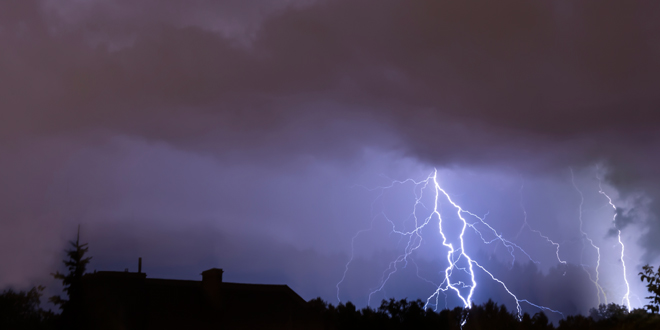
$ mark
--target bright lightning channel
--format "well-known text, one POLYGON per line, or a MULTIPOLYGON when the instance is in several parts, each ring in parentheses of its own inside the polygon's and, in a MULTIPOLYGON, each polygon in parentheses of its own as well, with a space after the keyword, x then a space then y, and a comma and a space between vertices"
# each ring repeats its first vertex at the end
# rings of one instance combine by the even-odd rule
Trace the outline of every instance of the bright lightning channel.
POLYGON ((614 215, 612 220, 614 227, 618 233, 618 241, 621 246, 621 252, 620 259, 622 264, 623 272, 623 276, 626 286, 626 293, 622 299, 622 304, 626 303, 629 313, 631 310, 630 299, 630 288, 629 283, 627 279, 626 268, 624 257, 624 253, 625 247, 621 239, 621 231, 616 225, 617 209, 610 196, 606 194, 603 190, 601 180, 602 179, 598 178, 599 184, 599 193, 603 195, 607 198, 609 203, 612 207, 614 211, 614 215))
MULTIPOLYGON (((411 231, 404 231, 396 230, 394 222, 381 213, 384 219, 392 225, 392 232, 409 238, 403 253, 390 263, 384 272, 379 286, 369 293, 368 306, 374 294, 382 290, 390 278, 398 269, 398 264, 403 263, 403 268, 407 267, 409 257, 422 243, 421 230, 427 226, 433 219, 437 218, 439 232, 442 237, 442 243, 448 250, 446 258, 448 264, 444 272, 444 279, 432 295, 427 298, 425 309, 434 306, 437 311, 440 292, 446 296, 446 292, 453 291, 461 301, 465 309, 470 309, 472 305, 472 298, 477 286, 473 265, 482 270, 494 281, 502 285, 505 290, 516 302, 518 318, 522 318, 522 309, 519 303, 524 302, 534 307, 563 315, 558 311, 532 303, 525 299, 519 299, 507 286, 484 267, 467 254, 465 247, 464 235, 468 226, 477 233, 484 243, 488 244, 499 241, 506 247, 515 261, 514 250, 518 249, 533 262, 538 263, 526 252, 521 247, 506 239, 485 221, 485 216, 481 217, 464 209, 453 201, 450 196, 438 183, 437 169, 421 182, 410 179, 399 181, 393 181, 390 186, 376 188, 381 190, 381 197, 383 191, 392 187, 396 184, 402 184, 411 182, 417 187, 421 187, 418 194, 415 188, 415 202, 411 215, 415 223, 415 228, 411 231), (439 210, 441 195, 456 209, 456 214, 462 223, 462 227, 458 238, 460 242, 458 248, 448 242, 448 238, 443 229, 442 217, 439 210), (434 188, 433 209, 430 215, 421 221, 416 217, 418 206, 426 207, 422 204, 423 192, 430 184, 434 188), (487 241, 476 227, 479 222, 484 225, 495 235, 495 239, 487 241), (460 281, 451 281, 454 271, 464 272, 470 277, 466 282, 460 281), (464 214, 474 217, 479 221, 471 224, 464 218, 464 214), (459 268, 458 264, 463 258, 468 266, 459 268), (461 289, 469 289, 466 295, 462 293, 461 289), (435 300, 435 304, 430 303, 435 300)), ((345 279, 350 264, 353 260, 354 254, 352 250, 351 257, 347 263, 342 278, 337 284, 337 299, 341 302, 339 295, 340 285, 345 279)), ((560 259, 558 254, 559 246, 543 235, 527 225, 529 229, 540 235, 557 247, 557 256, 560 262, 566 263, 560 259)), ((360 234, 373 228, 373 216, 370 228, 361 230, 353 237, 351 245, 353 250, 355 240, 360 234)), ((433 282, 416 275, 421 279, 433 285, 433 282)))

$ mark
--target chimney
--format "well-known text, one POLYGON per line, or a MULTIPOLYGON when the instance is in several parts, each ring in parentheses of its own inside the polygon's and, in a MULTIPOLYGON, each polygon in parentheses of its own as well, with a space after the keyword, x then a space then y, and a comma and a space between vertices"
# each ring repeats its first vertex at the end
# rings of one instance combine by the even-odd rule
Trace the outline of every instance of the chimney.
POLYGON ((213 268, 202 272, 202 286, 203 290, 211 303, 217 307, 222 304, 222 294, 221 292, 223 269, 213 268))
POLYGON ((142 259, 140 256, 138 259, 138 273, 141 273, 142 267, 142 259))
POLYGON ((217 284, 222 283, 222 276, 224 271, 221 269, 216 268, 212 268, 201 273, 202 277, 202 282, 205 283, 212 283, 217 284))

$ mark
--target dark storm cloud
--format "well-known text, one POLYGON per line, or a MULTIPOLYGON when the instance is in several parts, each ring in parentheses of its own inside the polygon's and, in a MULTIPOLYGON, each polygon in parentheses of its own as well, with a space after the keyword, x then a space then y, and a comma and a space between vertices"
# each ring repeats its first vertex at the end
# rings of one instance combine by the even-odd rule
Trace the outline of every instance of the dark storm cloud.
POLYGON ((612 236, 616 236, 619 230, 623 230, 629 225, 634 223, 639 216, 639 214, 634 214, 635 209, 628 210, 618 207, 616 209, 616 217, 614 220, 614 226, 608 231, 608 235, 612 236))
MULTIPOLYGON (((659 73, 656 4, 644 1, 632 5, 611 1, 595 4, 563 2, 535 3, 526 1, 482 2, 324 1, 317 4, 273 10, 259 21, 253 35, 231 37, 222 33, 224 10, 202 1, 192 3, 141 1, 93 2, 88 10, 77 10, 72 2, 5 2, 2 36, 4 73, 0 82, 7 104, 21 111, 13 111, 2 131, 33 129, 58 131, 102 126, 172 140, 184 139, 221 127, 237 127, 252 134, 277 128, 301 114, 300 104, 311 97, 341 100, 344 105, 365 105, 374 120, 389 123, 410 142, 409 149, 426 154, 432 146, 461 157, 460 151, 441 142, 428 142, 438 126, 466 139, 468 148, 475 151, 511 142, 516 134, 534 134, 557 140, 600 134, 628 140, 655 128, 659 73), (187 18, 202 15, 218 15, 217 33, 201 19, 187 18), (130 37, 132 41, 111 52, 113 38, 130 37), (474 123, 482 132, 471 138, 474 123), (58 6, 72 9, 58 15, 58 6)), ((351 115, 335 108, 337 118, 351 115)), ((232 3, 232 7, 259 7, 232 3)), ((244 25, 257 25, 252 17, 244 25)))

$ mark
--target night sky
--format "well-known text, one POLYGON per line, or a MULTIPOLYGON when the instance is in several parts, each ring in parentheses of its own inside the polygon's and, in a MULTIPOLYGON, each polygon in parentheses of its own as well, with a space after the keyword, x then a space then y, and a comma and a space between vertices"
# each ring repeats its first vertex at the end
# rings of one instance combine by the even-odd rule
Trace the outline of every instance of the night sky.
MULTIPOLYGON (((418 0, 23 0, 0 2, 0 287, 28 288, 43 283, 51 295, 62 289, 48 274, 62 268, 63 252, 81 224, 81 237, 93 258, 88 270, 136 270, 139 256, 149 277, 199 280, 201 271, 214 267, 225 269, 225 281, 287 284, 307 301, 318 296, 334 304, 351 300, 359 307, 377 306, 382 298, 428 299, 443 279, 448 257, 435 216, 420 232, 419 247, 400 261, 413 236, 396 233, 410 231, 433 211, 434 189, 405 180, 423 181, 437 169, 437 181, 459 206, 486 220, 494 232, 466 213, 462 214, 483 236, 467 227, 464 250, 521 298, 569 314, 583 312, 603 301, 622 303, 626 290, 618 233, 620 229, 632 308, 643 306, 647 293, 637 274, 645 263, 660 264, 660 1, 642 1, 418 0), (593 282, 598 254, 587 238, 600 250, 599 293, 593 282), (520 247, 510 253, 497 235, 520 247), (393 264, 399 269, 384 282, 393 264)), ((483 271, 476 269, 475 304, 492 298, 513 310, 516 301, 483 271)), ((449 239, 456 247, 460 221, 448 200, 440 195, 439 208, 449 239)), ((456 293, 441 294, 438 308, 460 306, 456 293)), ((532 314, 539 310, 525 303, 522 308, 532 314)))

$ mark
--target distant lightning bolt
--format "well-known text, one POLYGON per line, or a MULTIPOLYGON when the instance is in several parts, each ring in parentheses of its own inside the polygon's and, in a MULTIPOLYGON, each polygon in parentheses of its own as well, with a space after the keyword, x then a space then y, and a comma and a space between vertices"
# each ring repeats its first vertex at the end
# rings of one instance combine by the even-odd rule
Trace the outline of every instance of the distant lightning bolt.
POLYGON ((594 280, 592 277, 591 273, 587 270, 585 266, 582 262, 582 253, 581 256, 581 266, 588 276, 591 282, 595 285, 597 290, 598 304, 599 306, 601 303, 600 294, 602 294, 607 305, 607 297, 605 291, 599 283, 599 272, 600 262, 601 256, 599 247, 596 246, 591 238, 586 233, 583 228, 582 210, 584 202, 584 198, 583 194, 576 184, 572 168, 569 168, 571 175, 571 181, 573 186, 580 196, 579 213, 579 221, 580 225, 579 227, 581 235, 582 240, 583 252, 585 247, 584 240, 587 240, 590 244, 597 252, 597 262, 595 270, 596 275, 594 280))
POLYGON ((508 288, 505 283, 500 280, 496 278, 488 271, 482 266, 475 261, 472 262, 480 268, 492 278, 495 281, 502 285, 509 295, 511 295, 515 299, 518 317, 520 320, 522 316, 522 310, 520 306, 520 302, 524 302, 538 308, 562 315, 562 319, 564 317, 563 313, 553 309, 546 307, 534 304, 525 299, 518 299, 508 288))
POLYGON ((526 210, 522 201, 522 192, 524 187, 522 184, 520 190, 521 200, 520 205, 522 209, 524 217, 524 221, 516 237, 517 238, 521 233, 526 226, 530 231, 535 233, 552 245, 556 247, 556 255, 559 262, 563 264, 568 264, 563 260, 559 256, 560 244, 555 242, 538 230, 532 228, 529 224, 527 220, 527 214, 526 210))
POLYGON ((342 284, 346 277, 346 275, 349 269, 350 264, 353 262, 354 256, 354 245, 355 241, 360 234, 367 231, 371 230, 373 227, 373 218, 372 220, 371 227, 366 229, 363 229, 359 231, 355 234, 351 240, 351 254, 348 262, 346 263, 342 278, 341 279, 336 285, 337 293, 337 299, 340 303, 341 302, 340 295, 339 297, 340 285, 342 284))
MULTIPOLYGON (((499 241, 506 247, 515 261, 514 250, 518 249, 531 260, 536 263, 521 247, 506 239, 485 221, 485 216, 481 217, 464 209, 452 200, 450 196, 438 183, 437 170, 422 181, 417 181, 410 179, 402 181, 394 181, 390 186, 377 188, 384 190, 392 187, 396 184, 401 184, 411 182, 417 187, 421 187, 419 194, 415 188, 415 202, 411 215, 415 223, 415 228, 410 231, 397 230, 393 221, 383 214, 383 218, 392 226, 392 232, 409 238, 407 244, 402 254, 390 262, 381 279, 380 283, 369 295, 368 304, 370 304, 372 295, 382 290, 392 275, 399 269, 401 263, 404 269, 408 264, 408 260, 411 255, 422 243, 421 230, 427 226, 432 220, 438 219, 438 231, 442 238, 442 245, 448 249, 446 257, 447 265, 444 271, 444 278, 441 284, 436 286, 435 292, 427 298, 425 309, 433 305, 437 309, 439 296, 442 292, 446 296, 447 291, 454 291, 466 310, 472 307, 472 298, 477 286, 473 265, 484 271, 493 280, 497 282, 515 299, 519 318, 522 316, 521 301, 541 309, 561 314, 555 310, 534 304, 524 299, 520 299, 510 291, 503 281, 499 280, 490 272, 469 256, 466 250, 464 236, 467 228, 471 227, 484 243, 488 244, 499 241), (456 209, 456 214, 462 225, 458 238, 459 242, 458 247, 451 243, 443 230, 443 219, 439 209, 441 196, 456 209), (428 187, 434 188, 433 208, 430 215, 420 221, 417 216, 417 211, 419 206, 425 207, 422 202, 423 192, 428 187), (476 227, 479 223, 485 226, 495 235, 495 239, 488 241, 476 227), (468 274, 469 280, 455 280, 454 273, 456 271, 468 274), (479 222, 469 223, 463 215, 468 215, 477 219, 479 222), (459 266, 459 262, 463 262, 466 266, 459 266)), ((337 297, 339 301, 339 286, 344 280, 350 264, 353 259, 353 252, 345 268, 344 275, 337 285, 337 297)), ((361 230, 353 238, 352 245, 359 234, 370 229, 361 230)), ((421 277, 417 271, 418 277, 428 283, 436 285, 428 280, 421 277)), ((540 232, 534 231, 543 237, 540 232)))
POLYGON ((414 219, 415 225, 415 229, 411 231, 402 231, 396 230, 396 226, 393 221, 383 214, 383 216, 389 223, 392 227, 392 232, 400 235, 403 237, 409 237, 408 242, 403 254, 399 256, 389 264, 387 269, 383 273, 380 285, 369 293, 367 305, 370 305, 372 296, 376 293, 382 290, 389 280, 392 274, 394 274, 398 269, 398 263, 404 262, 404 268, 407 267, 408 261, 408 257, 421 245, 422 239, 420 232, 429 222, 431 220, 431 216, 425 218, 421 225, 417 217, 417 211, 419 206, 424 206, 421 199, 424 197, 423 192, 429 183, 428 178, 426 180, 418 182, 411 179, 403 181, 394 181, 390 186, 382 188, 385 189, 390 188, 395 184, 401 184, 409 182, 414 183, 415 187, 422 185, 418 194, 416 189, 415 192, 415 202, 410 216, 414 219))
POLYGON ((622 263, 623 271, 623 275, 626 286, 626 293, 622 299, 622 304, 625 302, 628 308, 629 313, 631 311, 630 298, 629 300, 630 294, 630 288, 629 283, 627 279, 626 268, 624 257, 624 253, 625 247, 621 239, 621 230, 616 226, 617 208, 613 203, 611 198, 604 192, 602 188, 601 180, 602 179, 598 178, 599 184, 599 193, 605 196, 608 200, 609 204, 613 207, 614 215, 612 221, 614 226, 618 233, 618 241, 621 246, 621 252, 620 259, 622 263))
POLYGON ((494 242, 499 240, 507 249, 512 257, 511 266, 513 267, 515 260, 514 251, 516 247, 519 250, 529 258, 529 260, 538 265, 540 263, 532 258, 526 251, 516 244, 508 240, 503 238, 501 234, 497 233, 497 231, 485 221, 485 217, 480 217, 468 211, 462 210, 462 212, 466 213, 476 218, 484 225, 493 232, 496 238, 489 241, 485 239, 480 231, 476 229, 475 224, 477 223, 467 223, 467 225, 473 229, 480 237, 485 244, 490 244, 494 242))
MULTIPOLYGON (((345 263, 345 268, 341 279, 336 285, 336 293, 338 302, 341 302, 340 295, 339 296, 340 290, 340 286, 346 278, 347 273, 350 265, 353 261, 354 257, 355 247, 354 249, 355 241, 359 235, 365 232, 369 231, 373 229, 374 222, 377 217, 373 215, 370 223, 370 227, 360 230, 352 237, 351 242, 351 252, 350 257, 346 264, 345 263)), ((376 200, 377 200, 382 196, 384 189, 392 187, 394 183, 388 187, 383 187, 380 194, 376 200)), ((372 215, 373 213, 373 202, 371 206, 372 208, 372 215)))

